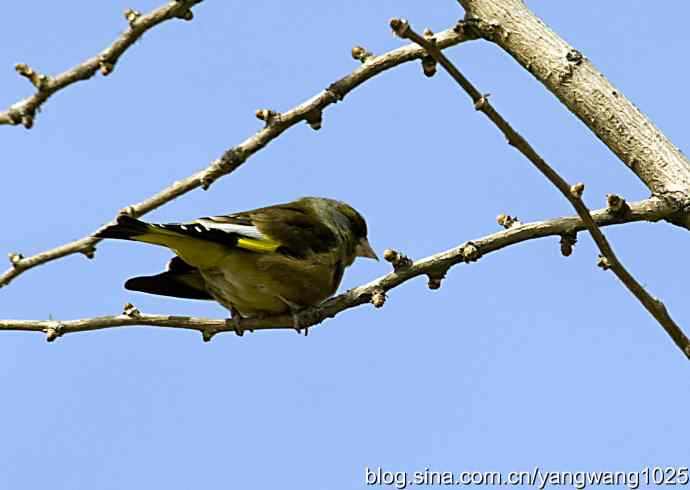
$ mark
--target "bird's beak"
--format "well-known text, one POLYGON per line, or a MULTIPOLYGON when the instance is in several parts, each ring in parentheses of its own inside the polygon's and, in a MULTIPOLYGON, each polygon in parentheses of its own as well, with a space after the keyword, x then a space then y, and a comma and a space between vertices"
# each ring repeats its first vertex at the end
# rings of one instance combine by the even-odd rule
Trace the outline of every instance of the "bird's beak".
POLYGON ((378 257, 371 246, 366 238, 362 238, 357 245, 355 250, 357 256, 362 257, 374 259, 378 261, 378 257))

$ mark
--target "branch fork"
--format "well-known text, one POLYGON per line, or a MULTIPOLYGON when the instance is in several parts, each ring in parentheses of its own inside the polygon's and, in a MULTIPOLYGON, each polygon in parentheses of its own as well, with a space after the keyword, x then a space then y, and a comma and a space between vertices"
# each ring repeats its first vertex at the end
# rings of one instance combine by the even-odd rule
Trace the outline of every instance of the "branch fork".
MULTIPOLYGON (((689 352, 690 341, 679 326, 671 318, 662 302, 651 296, 633 276, 628 272, 617 258, 611 246, 593 219, 591 213, 582 200, 585 185, 580 183, 570 186, 492 106, 488 101, 439 49, 427 39, 415 32, 406 21, 394 19, 389 23, 398 36, 411 40, 421 46, 439 63, 470 97, 476 106, 506 137, 509 144, 519 151, 552 183, 571 204, 586 227, 601 253, 597 264, 604 269, 610 268, 630 292, 634 295, 665 330, 685 355, 689 352)), ((618 217, 629 212, 623 199, 611 194, 608 200, 608 210, 618 217)), ((578 65, 582 61, 582 57, 568 61, 578 65)))

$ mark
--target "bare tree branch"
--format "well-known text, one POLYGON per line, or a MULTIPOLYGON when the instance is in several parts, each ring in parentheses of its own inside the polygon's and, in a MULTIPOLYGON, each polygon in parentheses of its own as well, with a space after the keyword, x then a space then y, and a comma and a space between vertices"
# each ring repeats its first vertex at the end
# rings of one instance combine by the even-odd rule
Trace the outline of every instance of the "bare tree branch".
MULTIPOLYGON (((266 126, 238 145, 225 151, 221 157, 214 161, 206 168, 186 178, 176 182, 148 199, 128 207, 121 211, 134 217, 139 217, 192 190, 201 187, 206 189, 217 179, 232 172, 245 162, 249 157, 264 147, 287 129, 302 121, 306 121, 315 129, 320 128, 323 109, 341 100, 351 91, 374 76, 403 63, 419 59, 425 56, 425 50, 413 43, 378 56, 367 56, 362 65, 321 92, 308 100, 284 113, 279 114, 268 110, 257 110, 257 117, 266 120, 266 126)), ((93 257, 95 246, 100 240, 90 235, 77 240, 26 258, 15 252, 10 254, 11 268, 0 276, 0 287, 7 285, 24 271, 45 263, 76 253, 83 253, 89 258, 93 257)), ((441 49, 455 45, 469 39, 456 27, 440 32, 437 36, 437 46, 441 49)), ((99 230, 114 223, 114 220, 102 226, 99 230)))
MULTIPOLYGON (((483 255, 529 240, 550 236, 573 236, 587 227, 579 216, 570 216, 543 221, 521 224, 514 222, 508 229, 468 242, 449 250, 413 262, 398 252, 389 250, 383 255, 394 266, 394 271, 330 299, 319 305, 300 314, 300 325, 313 326, 347 309, 370 302, 377 307, 383 306, 387 292, 413 278, 423 275, 429 276, 429 289, 437 289, 449 268, 457 264, 478 260, 483 255)), ((154 326, 196 330, 202 332, 204 340, 210 340, 216 333, 229 331, 240 333, 248 330, 277 329, 294 329, 294 322, 291 316, 285 315, 261 319, 243 319, 240 332, 232 320, 199 318, 181 316, 142 314, 131 305, 126 305, 125 314, 75 320, 0 320, 0 331, 35 331, 47 333, 47 340, 51 341, 64 334, 124 326, 154 326)), ((643 201, 628 204, 625 213, 614 212, 610 207, 591 212, 591 218, 598 226, 604 226, 641 221, 657 221, 666 218, 678 210, 675 205, 667 200, 654 197, 643 201)))
MULTIPOLYGON (((466 12, 465 29, 500 46, 547 88, 634 172, 653 193, 679 192, 678 198, 687 201, 690 187, 690 161, 617 87, 613 86, 585 55, 566 42, 528 9, 523 0, 458 0, 466 12)), ((690 218, 686 214, 683 218, 684 227, 689 227, 690 218)))
POLYGON ((129 28, 124 32, 109 46, 95 56, 53 77, 41 74, 22 62, 14 66, 19 74, 29 79, 37 90, 34 94, 21 100, 13 105, 7 110, 0 113, 0 125, 5 124, 17 125, 21 123, 27 129, 31 128, 37 111, 48 98, 60 90, 76 82, 89 79, 99 70, 105 76, 112 72, 114 66, 125 51, 135 43, 146 31, 167 20, 175 18, 191 20, 193 16, 190 8, 203 0, 174 0, 144 15, 129 8, 125 13, 125 17, 129 23, 129 28))
MULTIPOLYGON (((393 19, 390 24, 396 34, 403 38, 411 40, 424 48, 443 67, 471 98, 476 109, 485 114, 507 138, 509 144, 522 153, 564 196, 574 208, 600 250, 603 257, 599 264, 605 269, 610 268, 629 290, 661 325, 685 355, 690 359, 690 341, 669 315, 663 303, 649 294, 636 279, 632 276, 618 259, 608 241, 592 218, 588 209, 581 198, 585 186, 580 183, 571 187, 491 105, 486 96, 482 95, 459 71, 441 51, 436 47, 432 36, 423 37, 414 31, 405 20, 393 19)), ((617 196, 612 196, 616 199, 609 199, 609 206, 613 211, 623 214, 628 211, 617 196)))

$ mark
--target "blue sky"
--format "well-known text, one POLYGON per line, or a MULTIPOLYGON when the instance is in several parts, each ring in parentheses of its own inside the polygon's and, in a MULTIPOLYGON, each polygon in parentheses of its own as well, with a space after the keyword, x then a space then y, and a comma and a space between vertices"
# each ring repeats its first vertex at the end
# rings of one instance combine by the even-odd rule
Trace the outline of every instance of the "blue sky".
MULTIPOLYGON (((49 345, 39 334, 3 333, 0 339, 0 489, 230 488, 343 489, 363 487, 365 466, 397 471, 433 470, 637 470, 647 466, 688 465, 690 452, 685 424, 690 396, 689 365, 664 332, 612 275, 595 267, 597 250, 583 233, 572 257, 562 258, 556 237, 525 243, 451 270, 440 291, 428 291, 422 277, 392 291, 384 308, 361 307, 343 313, 301 337, 290 331, 218 336, 208 345, 196 333, 152 328, 123 328, 66 336, 49 345)), ((32 129, 0 127, 0 157, 4 163, 0 250, 28 255, 86 235, 117 212, 200 168, 260 128, 255 109, 286 110, 307 99, 356 67, 349 49, 357 43, 378 54, 403 44, 387 28, 390 17, 407 17, 415 28, 445 29, 464 14, 456 2, 358 1, 335 3, 207 0, 195 9, 194 22, 170 21, 150 32, 120 60, 113 74, 70 87, 47 102, 32 129)), ((305 123, 293 128, 207 192, 197 190, 148 215, 154 221, 171 221, 252 208, 309 194, 346 200, 367 216, 375 249, 396 248, 416 259, 499 230, 494 217, 505 212, 528 222, 572 213, 569 204, 482 118, 444 72, 428 80, 414 62, 374 78, 324 113, 323 130, 314 133, 305 123)), ((687 130, 686 65, 690 4, 668 1, 675 14, 663 18, 663 34, 647 2, 589 2, 574 7, 566 2, 527 2, 546 23, 588 57, 684 151, 687 130)), ((604 206, 606 192, 615 192, 635 201, 650 194, 632 173, 542 86, 497 47, 477 40, 451 49, 446 53, 567 180, 586 182, 586 201, 592 208, 604 206)), ((0 318, 67 319, 117 313, 128 300, 145 312, 213 316, 227 314, 219 305, 128 293, 121 285, 128 277, 160 271, 170 254, 155 247, 115 241, 99 245, 94 262, 75 255, 28 272, 0 292, 0 318)), ((3 108, 31 92, 28 82, 14 73, 13 63, 24 62, 44 73, 56 73, 100 51, 126 26, 121 12, 130 7, 147 12, 159 1, 137 2, 12 2, 2 7, 6 21, 0 33, 0 104, 3 108)), ((650 291, 662 298, 681 326, 690 320, 683 272, 690 235, 667 224, 637 224, 606 230, 621 259, 650 291)), ((345 275, 343 290, 388 272, 388 263, 359 260, 345 275)))

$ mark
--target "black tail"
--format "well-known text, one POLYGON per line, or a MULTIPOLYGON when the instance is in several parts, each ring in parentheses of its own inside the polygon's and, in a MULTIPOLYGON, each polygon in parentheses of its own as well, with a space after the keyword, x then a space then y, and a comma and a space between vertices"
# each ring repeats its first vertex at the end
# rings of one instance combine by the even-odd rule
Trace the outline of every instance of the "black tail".
POLYGON ((206 300, 212 300, 213 298, 206 290, 203 284, 203 280, 197 272, 198 277, 188 274, 185 276, 179 276, 171 272, 164 272, 160 274, 152 276, 144 276, 132 278, 126 281, 125 288, 129 290, 143 292, 151 294, 168 296, 180 298, 206 300))
POLYGON ((135 218, 125 215, 119 215, 116 220, 116 224, 107 227, 97 232, 94 236, 98 238, 104 238, 127 239, 150 232, 149 225, 135 218))
POLYGON ((205 282, 198 269, 184 262, 181 258, 176 256, 172 258, 168 265, 168 270, 158 275, 137 277, 129 279, 125 284, 125 288, 129 290, 138 291, 153 294, 192 299, 209 300, 214 299, 208 292, 206 288, 205 282))

